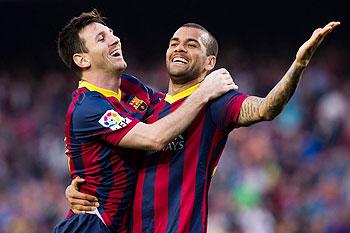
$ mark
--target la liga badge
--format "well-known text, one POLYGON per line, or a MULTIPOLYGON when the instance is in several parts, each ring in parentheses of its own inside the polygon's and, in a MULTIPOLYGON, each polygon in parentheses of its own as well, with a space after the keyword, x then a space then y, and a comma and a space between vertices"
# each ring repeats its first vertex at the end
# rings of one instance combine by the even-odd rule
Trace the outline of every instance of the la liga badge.
POLYGON ((107 110, 98 122, 103 126, 107 128, 109 128, 114 131, 115 130, 120 129, 128 125, 131 121, 131 120, 126 117, 123 117, 119 115, 116 111, 112 110, 107 110))

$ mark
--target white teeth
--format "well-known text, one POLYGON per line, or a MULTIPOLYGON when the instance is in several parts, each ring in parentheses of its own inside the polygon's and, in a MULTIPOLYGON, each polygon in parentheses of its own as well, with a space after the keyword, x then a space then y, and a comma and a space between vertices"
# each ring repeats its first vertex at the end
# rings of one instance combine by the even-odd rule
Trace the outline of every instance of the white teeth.
POLYGON ((109 54, 112 56, 116 56, 120 55, 118 50, 116 50, 111 53, 109 54))
POLYGON ((188 62, 186 59, 178 57, 175 57, 175 59, 174 57, 172 61, 175 62, 180 62, 185 64, 189 63, 188 62))

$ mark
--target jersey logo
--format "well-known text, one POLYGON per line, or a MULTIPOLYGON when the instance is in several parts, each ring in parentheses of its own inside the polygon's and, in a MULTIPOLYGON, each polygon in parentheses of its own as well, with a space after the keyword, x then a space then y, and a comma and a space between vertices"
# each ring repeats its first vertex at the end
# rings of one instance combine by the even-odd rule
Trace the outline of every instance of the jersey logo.
POLYGON ((129 100, 129 104, 135 109, 142 112, 143 111, 145 111, 148 107, 146 103, 142 100, 140 99, 135 96, 130 102, 129 100))
POLYGON ((126 117, 125 118, 119 115, 116 111, 112 110, 107 110, 104 115, 100 118, 99 123, 103 126, 107 128, 109 128, 114 131, 115 130, 120 129, 127 126, 131 121, 131 120, 126 117))
POLYGON ((179 135, 179 136, 175 138, 172 142, 168 143, 162 150, 165 151, 171 151, 180 150, 184 148, 185 140, 185 138, 181 135, 179 135))

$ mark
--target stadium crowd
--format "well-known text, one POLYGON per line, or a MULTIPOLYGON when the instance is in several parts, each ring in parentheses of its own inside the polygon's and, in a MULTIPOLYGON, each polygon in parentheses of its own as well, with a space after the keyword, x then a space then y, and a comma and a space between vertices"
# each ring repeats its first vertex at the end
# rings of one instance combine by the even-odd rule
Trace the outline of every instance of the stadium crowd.
MULTIPOLYGON (((350 118, 346 116, 350 111, 350 70, 346 63, 350 60, 345 50, 326 47, 317 52, 291 101, 277 118, 271 122, 263 122, 248 128, 244 127, 235 130, 231 133, 210 187, 209 206, 209 233, 341 233, 350 232, 350 150, 350 118)), ((44 233, 51 232, 54 225, 64 217, 69 207, 65 200, 64 191, 70 181, 63 137, 65 114, 72 90, 77 86, 78 80, 61 65, 62 69, 41 69, 22 64, 14 67, 1 67, 0 75, 0 232, 9 233, 44 233)), ((218 67, 226 67, 234 77, 242 92, 264 96, 285 72, 293 58, 282 54, 254 53, 235 47, 231 47, 220 54, 218 67)), ((132 61, 127 72, 135 75, 145 83, 157 90, 166 91, 168 79, 163 61, 151 66, 143 65, 134 58, 127 57, 127 61, 132 61)))

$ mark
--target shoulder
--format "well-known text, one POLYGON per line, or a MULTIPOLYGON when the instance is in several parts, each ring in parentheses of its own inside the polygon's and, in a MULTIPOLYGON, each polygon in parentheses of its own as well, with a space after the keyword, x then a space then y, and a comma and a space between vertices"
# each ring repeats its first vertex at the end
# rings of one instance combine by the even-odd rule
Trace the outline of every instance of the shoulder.
POLYGON ((137 89, 137 88, 141 89, 145 91, 147 91, 147 88, 139 79, 132 75, 125 73, 123 73, 121 77, 121 87, 122 91, 133 89, 137 89))
POLYGON ((211 102, 210 107, 211 108, 225 107, 227 105, 232 101, 237 101, 242 97, 247 95, 235 90, 232 90, 217 98, 211 102))
POLYGON ((102 115, 108 110, 112 108, 111 104, 99 93, 94 91, 83 91, 81 92, 80 92, 75 101, 75 109, 73 115, 73 117, 79 120, 93 116, 97 116, 102 115))
POLYGON ((159 102, 159 100, 165 98, 165 94, 156 90, 155 90, 148 86, 144 84, 137 78, 136 77, 129 74, 124 73, 121 77, 121 88, 120 86, 121 91, 130 96, 136 96, 141 99, 150 103, 150 104, 154 104, 159 102))

